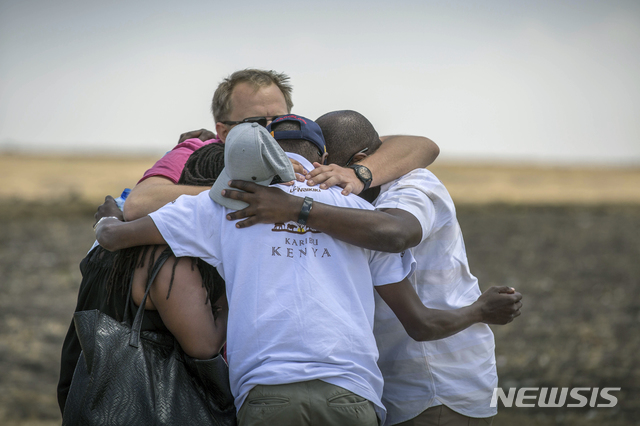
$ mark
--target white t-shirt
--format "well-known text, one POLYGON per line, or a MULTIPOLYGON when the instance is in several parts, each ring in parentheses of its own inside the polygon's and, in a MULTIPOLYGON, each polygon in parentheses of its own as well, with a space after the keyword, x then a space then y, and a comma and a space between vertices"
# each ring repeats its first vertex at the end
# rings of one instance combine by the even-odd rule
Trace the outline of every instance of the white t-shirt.
MULTIPOLYGON (((386 303, 376 293, 376 308, 374 332, 380 353, 379 365, 385 379, 383 401, 387 411, 386 425, 397 424, 415 417, 429 407, 442 404, 468 417, 489 417, 497 414, 497 409, 489 407, 493 389, 498 385, 494 351, 495 347, 493 333, 486 324, 476 324, 451 337, 429 342, 417 342, 410 338, 386 303)), ((462 235, 456 216, 454 204, 444 185, 427 169, 418 169, 382 187, 381 193, 374 203, 377 209, 393 208, 407 211, 418 219, 422 228, 422 241, 411 250, 417 262, 417 268, 410 281, 423 302, 428 308, 443 309, 456 309, 473 303, 481 294, 477 280, 470 272, 462 235)))
MULTIPOLYGON (((408 252, 404 255, 374 252, 353 246, 296 223, 260 224, 244 229, 235 229, 235 223, 226 219, 229 210, 211 200, 207 191, 195 197, 184 196, 150 215, 176 256, 199 257, 216 267, 225 280, 229 307, 227 354, 230 370, 230 384, 238 410, 249 391, 256 385, 274 385, 319 379, 349 390, 373 402, 383 422, 385 415, 381 400, 383 381, 377 364, 378 352, 372 331, 375 304, 373 286, 399 282, 415 269, 415 262, 408 252)), ((323 190, 297 182, 292 187, 277 185, 280 189, 300 197, 308 196, 319 202, 347 207, 373 209, 371 205, 356 196, 345 197, 336 189, 323 190)), ((309 170, 314 167, 306 160, 294 154, 288 154, 309 170)))

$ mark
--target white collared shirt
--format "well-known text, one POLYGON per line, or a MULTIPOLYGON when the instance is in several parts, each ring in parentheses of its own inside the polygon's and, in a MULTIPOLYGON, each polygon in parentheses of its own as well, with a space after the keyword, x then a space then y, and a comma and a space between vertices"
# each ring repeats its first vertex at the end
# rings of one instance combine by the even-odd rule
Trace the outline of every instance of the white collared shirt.
MULTIPOLYGON (((476 324, 457 334, 444 339, 427 342, 417 342, 410 338, 386 303, 376 293, 376 310, 374 331, 380 354, 379 364, 385 380, 383 402, 388 411, 386 425, 397 424, 415 417, 431 406, 442 404, 468 417, 489 417, 497 414, 497 409, 489 407, 493 389, 498 385, 494 351, 495 347, 493 333, 486 324, 476 324)), ((422 241, 411 250, 417 262, 417 268, 410 281, 423 302, 428 308, 443 309, 455 309, 472 304, 481 294, 477 280, 470 272, 463 239, 452 200, 444 185, 427 169, 418 169, 382 187, 381 195, 373 202, 377 209, 393 208, 407 211, 418 219, 422 228, 422 241)))

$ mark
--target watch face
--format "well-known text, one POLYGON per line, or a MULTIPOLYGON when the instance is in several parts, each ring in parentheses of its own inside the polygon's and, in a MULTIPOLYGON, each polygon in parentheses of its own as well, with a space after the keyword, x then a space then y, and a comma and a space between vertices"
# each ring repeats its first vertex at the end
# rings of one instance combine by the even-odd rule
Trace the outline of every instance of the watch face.
POLYGON ((362 180, 370 180, 372 177, 371 173, 369 169, 363 166, 362 166, 357 169, 358 176, 359 175, 362 180))
POLYGON ((364 185, 364 190, 368 189, 372 181, 372 175, 370 170, 366 166, 356 165, 352 165, 348 167, 353 169, 357 177, 364 185))

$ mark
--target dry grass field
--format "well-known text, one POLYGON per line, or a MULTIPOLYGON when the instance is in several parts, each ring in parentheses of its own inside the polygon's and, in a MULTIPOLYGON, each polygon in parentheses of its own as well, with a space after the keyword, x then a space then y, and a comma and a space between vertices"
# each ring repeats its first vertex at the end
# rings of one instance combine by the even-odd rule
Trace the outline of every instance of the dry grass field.
MULTIPOLYGON (((493 166, 437 163, 430 168, 447 187, 456 203, 473 204, 503 203, 535 205, 562 204, 585 204, 590 205, 640 203, 640 168, 574 168, 519 166, 493 166)), ((0 155, 0 179, 5 184, 0 187, 0 201, 13 199, 43 203, 65 200, 84 203, 100 204, 107 193, 117 197, 123 188, 134 186, 144 171, 152 165, 156 158, 126 157, 67 157, 8 155, 0 155)))
MULTIPOLYGON (((578 169, 460 165, 436 165, 432 169, 450 190, 457 206, 472 271, 480 280, 481 288, 505 284, 515 287, 524 294, 523 315, 507 327, 494 327, 500 387, 621 387, 615 408, 502 408, 493 425, 640 425, 640 245, 640 169, 578 169)), ((155 159, 44 157, 0 155, 0 324, 0 425, 60 425, 60 417, 55 395, 61 345, 71 318, 80 279, 78 264, 93 241, 93 213, 106 194, 117 196, 123 187, 131 187, 155 159)))

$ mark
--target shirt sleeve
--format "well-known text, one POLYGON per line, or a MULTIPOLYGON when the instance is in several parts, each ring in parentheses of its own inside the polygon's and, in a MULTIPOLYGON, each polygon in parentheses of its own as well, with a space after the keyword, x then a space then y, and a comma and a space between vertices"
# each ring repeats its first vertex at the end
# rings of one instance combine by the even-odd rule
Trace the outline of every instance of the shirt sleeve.
POLYGON ((223 214, 223 208, 210 199, 208 190, 196 196, 182 195, 176 200, 149 215, 176 257, 199 257, 216 268, 220 263, 220 219, 223 214))
POLYGON ((168 178, 175 184, 180 178, 183 169, 190 155, 198 149, 210 143, 219 143, 221 139, 213 139, 205 141, 197 139, 189 139, 177 145, 172 150, 168 152, 149 169, 144 174, 139 183, 150 177, 156 176, 168 178))
POLYGON ((415 270, 416 266, 416 262, 410 250, 400 253, 391 253, 371 251, 369 265, 374 286, 378 286, 396 283, 411 275, 415 270))
POLYGON ((434 204, 430 197, 427 183, 433 175, 425 170, 417 169, 391 183, 379 196, 374 203, 376 209, 401 209, 413 215, 419 221, 422 231, 421 242, 425 240, 431 233, 435 222, 436 212, 434 204))

